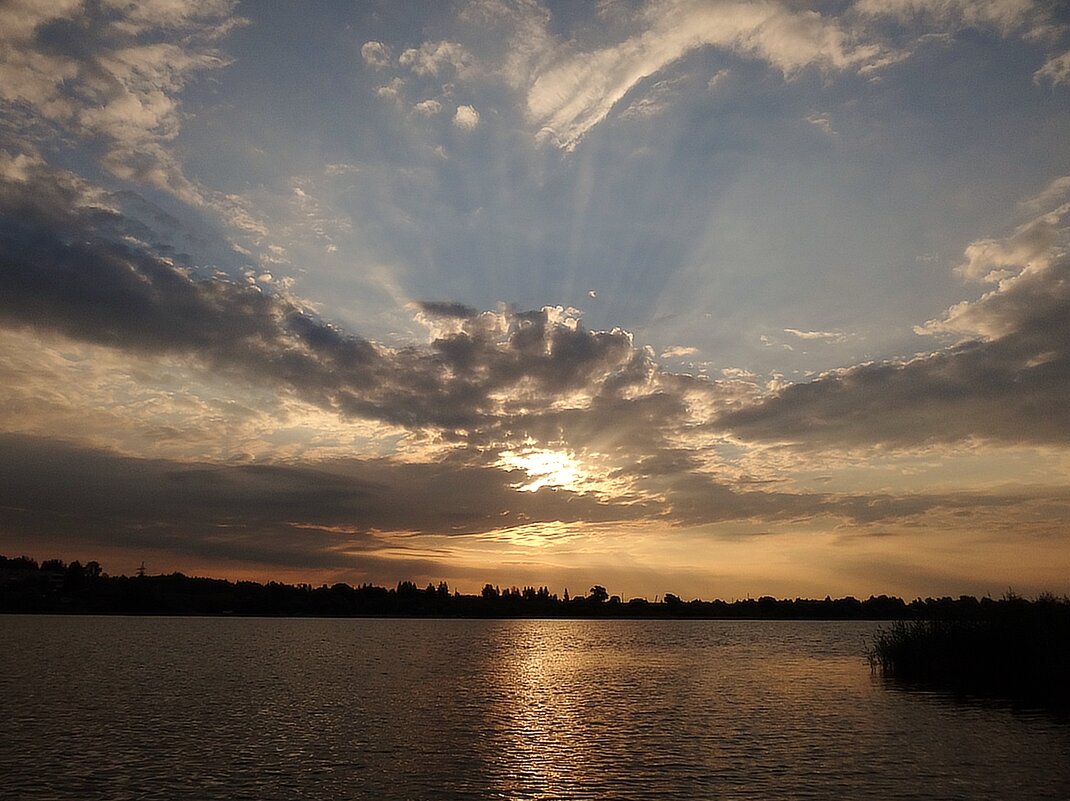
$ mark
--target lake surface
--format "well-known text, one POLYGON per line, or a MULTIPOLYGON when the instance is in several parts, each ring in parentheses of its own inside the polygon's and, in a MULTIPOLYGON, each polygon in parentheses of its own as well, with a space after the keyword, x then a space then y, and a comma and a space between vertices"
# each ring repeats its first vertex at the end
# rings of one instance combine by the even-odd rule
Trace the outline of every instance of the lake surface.
POLYGON ((871 674, 862 654, 877 624, 849 622, 660 621, 565 621, 56 617, 0 616, 0 799, 599 799, 1069 799, 1070 795, 1070 725, 1040 713, 892 688, 871 674))

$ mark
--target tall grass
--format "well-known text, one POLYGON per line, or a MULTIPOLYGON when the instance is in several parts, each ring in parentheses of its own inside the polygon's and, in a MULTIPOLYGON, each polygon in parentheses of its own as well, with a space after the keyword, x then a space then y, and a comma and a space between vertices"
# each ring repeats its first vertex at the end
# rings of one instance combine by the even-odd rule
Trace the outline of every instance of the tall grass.
POLYGON ((991 603, 975 619, 900 621, 878 631, 868 652, 871 666, 889 678, 909 684, 929 686, 964 693, 1026 701, 1065 712, 1070 708, 1070 599, 1043 596, 1032 602, 1010 594, 1000 601, 991 603))

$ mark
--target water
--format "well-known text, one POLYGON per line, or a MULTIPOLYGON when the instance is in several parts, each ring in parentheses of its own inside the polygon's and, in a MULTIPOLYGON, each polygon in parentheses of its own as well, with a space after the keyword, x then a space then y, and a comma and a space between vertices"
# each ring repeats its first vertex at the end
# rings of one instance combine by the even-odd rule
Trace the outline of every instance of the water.
POLYGON ((0 799, 36 799, 564 799, 1070 799, 1070 726, 1040 713, 893 689, 872 675, 861 654, 876 625, 838 622, 353 620, 206 618, 0 617, 0 799))

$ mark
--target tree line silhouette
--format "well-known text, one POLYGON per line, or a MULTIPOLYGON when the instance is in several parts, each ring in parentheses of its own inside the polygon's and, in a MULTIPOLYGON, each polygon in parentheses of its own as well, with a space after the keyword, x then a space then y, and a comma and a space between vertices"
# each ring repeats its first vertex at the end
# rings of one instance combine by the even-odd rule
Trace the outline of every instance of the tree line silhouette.
POLYGON ((686 600, 670 592, 652 602, 642 597, 625 600, 597 584, 585 594, 558 596, 545 586, 501 587, 487 583, 478 596, 451 591, 446 581, 421 587, 408 580, 389 588, 367 584, 353 586, 343 583, 319 586, 192 577, 182 574, 148 575, 141 568, 136 576, 109 576, 95 560, 84 564, 53 559, 39 563, 27 556, 11 558, 0 556, 0 611, 41 613, 344 616, 401 616, 501 618, 641 618, 877 620, 933 620, 970 621, 991 618, 1007 600, 966 596, 906 600, 884 594, 867 598, 779 599, 769 596, 736 600, 686 600))

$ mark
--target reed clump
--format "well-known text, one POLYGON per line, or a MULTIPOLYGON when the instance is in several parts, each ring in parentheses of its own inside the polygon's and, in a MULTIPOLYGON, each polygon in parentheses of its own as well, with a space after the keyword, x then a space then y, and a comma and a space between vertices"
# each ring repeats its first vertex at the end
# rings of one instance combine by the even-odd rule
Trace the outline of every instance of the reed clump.
POLYGON ((967 694, 1023 701, 1064 712, 1070 710, 1070 598, 1045 595, 1031 601, 1009 593, 1003 599, 980 604, 975 615, 957 619, 926 619, 896 622, 878 631, 868 652, 871 666, 888 678, 911 685, 919 685, 967 694))

